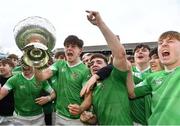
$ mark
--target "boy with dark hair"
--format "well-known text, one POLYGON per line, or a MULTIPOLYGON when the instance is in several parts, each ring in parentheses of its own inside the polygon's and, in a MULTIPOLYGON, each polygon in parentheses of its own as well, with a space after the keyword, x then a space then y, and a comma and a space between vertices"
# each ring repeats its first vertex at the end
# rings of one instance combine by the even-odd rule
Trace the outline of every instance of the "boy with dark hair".
POLYGON ((83 86, 88 79, 89 77, 89 70, 86 65, 81 62, 80 57, 81 52, 82 54, 83 41, 76 36, 74 35, 70 35, 65 39, 64 44, 65 48, 64 49, 66 58, 66 62, 65 60, 56 61, 53 65, 48 68, 43 70, 43 71, 36 70, 36 76, 38 80, 45 80, 55 76, 57 77, 56 94, 56 120, 55 124, 58 125, 78 125, 82 124, 82 123, 79 118, 80 118, 80 114, 92 104, 88 103, 86 108, 83 100, 80 96, 80 91, 83 86))
MULTIPOLYGON (((113 66, 111 74, 105 80, 97 82, 96 86, 94 88, 92 98, 92 102, 94 111, 97 117, 98 124, 101 125, 132 125, 132 121, 130 115, 130 109, 129 105, 128 94, 126 88, 126 79, 128 65, 127 67, 127 61, 125 53, 126 53, 124 48, 122 44, 120 43, 118 39, 107 26, 101 18, 99 13, 94 11, 86 11, 90 14, 87 17, 88 19, 92 24, 97 26, 104 36, 109 47, 114 57, 113 60, 113 66)), ((104 56, 96 54, 92 56, 90 60, 91 64, 90 68, 91 72, 92 75, 96 74, 100 69, 108 65, 107 60, 104 56)), ((83 88, 86 92, 86 88, 88 85, 88 81, 87 83, 83 88)))
MULTIPOLYGON (((140 79, 141 81, 145 79, 151 72, 149 61, 150 59, 149 57, 150 49, 148 45, 141 43, 137 45, 134 50, 134 56, 135 64, 132 68, 134 80, 136 80, 138 81, 134 83, 137 84, 138 84, 140 79)), ((151 113, 151 108, 150 110, 151 104, 151 95, 146 95, 148 96, 141 97, 135 98, 137 99, 132 99, 130 102, 131 109, 131 113, 134 123, 137 124, 147 125, 147 121, 151 113)))
POLYGON ((68 45, 73 44, 71 45, 76 45, 80 48, 83 48, 83 43, 84 45, 83 41, 76 36, 74 35, 69 35, 64 41, 64 46, 66 47, 68 45))

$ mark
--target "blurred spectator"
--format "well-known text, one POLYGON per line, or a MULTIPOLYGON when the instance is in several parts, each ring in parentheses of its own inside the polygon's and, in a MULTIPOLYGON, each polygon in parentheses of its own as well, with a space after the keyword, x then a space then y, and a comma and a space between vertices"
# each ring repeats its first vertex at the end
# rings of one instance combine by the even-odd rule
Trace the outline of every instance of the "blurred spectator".
POLYGON ((134 56, 130 55, 128 55, 127 58, 128 62, 129 60, 131 64, 133 66, 135 66, 134 56))
POLYGON ((66 60, 65 53, 62 51, 57 51, 54 56, 55 61, 58 60, 66 60))
POLYGON ((111 54, 108 58, 108 64, 113 64, 113 55, 111 54))
POLYGON ((149 55, 150 59, 150 67, 152 72, 154 72, 159 71, 164 69, 164 68, 161 62, 160 61, 158 54, 158 50, 157 47, 155 48, 151 51, 149 55))
POLYGON ((89 67, 89 62, 92 55, 91 53, 84 53, 82 57, 82 59, 83 63, 89 67))
MULTIPOLYGON (((5 97, 3 98, 5 99, 0 100, 0 117, 4 120, 1 120, 0 125, 2 124, 3 125, 8 122, 10 123, 12 120, 13 113, 14 109, 14 102, 13 93, 12 91, 5 97)), ((14 66, 14 65, 10 59, 1 59, 0 62, 0 90, 1 88, 12 75, 12 69, 14 66)))
POLYGON ((8 58, 13 62, 14 66, 14 67, 18 65, 19 65, 19 59, 17 55, 15 54, 12 54, 8 55, 7 59, 8 58))

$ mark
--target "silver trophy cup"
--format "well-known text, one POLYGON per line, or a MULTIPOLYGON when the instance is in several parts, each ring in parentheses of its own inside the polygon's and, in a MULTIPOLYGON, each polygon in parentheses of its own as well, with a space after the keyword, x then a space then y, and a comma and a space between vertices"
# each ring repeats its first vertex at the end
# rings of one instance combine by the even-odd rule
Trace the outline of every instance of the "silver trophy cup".
POLYGON ((41 69, 42 68, 46 67, 48 62, 50 58, 50 54, 49 56, 50 51, 54 48, 56 40, 55 35, 55 29, 53 25, 46 19, 41 17, 33 16, 35 17, 29 17, 21 21, 15 26, 14 30, 15 40, 17 45, 19 49, 23 51, 22 62, 23 64, 37 68, 41 69))

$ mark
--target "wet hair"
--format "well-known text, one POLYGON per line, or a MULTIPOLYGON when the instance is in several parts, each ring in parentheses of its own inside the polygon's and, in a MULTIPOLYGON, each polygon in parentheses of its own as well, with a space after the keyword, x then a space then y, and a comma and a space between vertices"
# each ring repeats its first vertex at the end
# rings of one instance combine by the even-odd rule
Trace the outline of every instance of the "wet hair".
POLYGON ((163 33, 162 33, 159 38, 159 42, 160 41, 167 38, 172 39, 176 39, 180 41, 180 33, 176 31, 168 31, 163 33))
POLYGON ((69 44, 76 45, 80 48, 82 48, 84 43, 83 40, 79 39, 77 36, 73 35, 69 35, 64 41, 64 46, 71 45, 69 44))
POLYGON ((158 50, 156 46, 154 49, 150 51, 149 57, 153 56, 154 54, 158 56, 158 50))
POLYGON ((18 60, 18 56, 14 54, 10 54, 10 56, 9 54, 7 58, 11 59, 15 59, 18 60))
POLYGON ((150 52, 150 47, 147 45, 142 43, 140 44, 139 44, 135 47, 134 52, 135 53, 137 49, 143 48, 147 48, 150 52))
POLYGON ((8 58, 5 58, 0 60, 0 64, 4 65, 8 64, 10 67, 14 67, 14 65, 12 61, 8 58))
POLYGON ((94 58, 100 58, 104 60, 107 65, 108 63, 108 61, 106 57, 105 56, 105 55, 98 53, 96 53, 92 55, 90 59, 90 63, 94 58))

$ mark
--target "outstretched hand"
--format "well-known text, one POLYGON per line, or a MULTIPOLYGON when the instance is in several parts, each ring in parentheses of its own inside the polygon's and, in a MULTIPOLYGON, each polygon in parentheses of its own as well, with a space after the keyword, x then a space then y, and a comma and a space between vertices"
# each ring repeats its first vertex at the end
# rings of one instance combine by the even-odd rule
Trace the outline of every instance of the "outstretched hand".
POLYGON ((84 96, 84 95, 89 93, 92 88, 94 84, 95 83, 89 83, 89 80, 83 87, 81 90, 80 95, 81 97, 84 96))
POLYGON ((83 87, 80 93, 81 98, 83 95, 84 95, 89 93, 93 88, 95 84, 100 77, 96 74, 94 74, 87 82, 83 87))
POLYGON ((101 16, 100 16, 99 12, 95 11, 92 11, 86 10, 87 14, 88 12, 87 18, 93 25, 97 25, 97 27, 100 23, 101 22, 102 22, 101 16))

